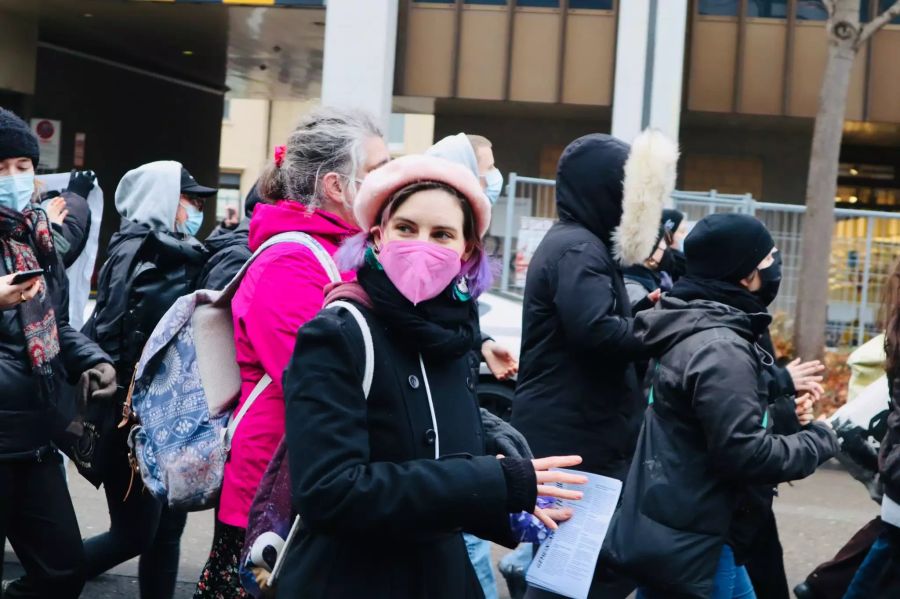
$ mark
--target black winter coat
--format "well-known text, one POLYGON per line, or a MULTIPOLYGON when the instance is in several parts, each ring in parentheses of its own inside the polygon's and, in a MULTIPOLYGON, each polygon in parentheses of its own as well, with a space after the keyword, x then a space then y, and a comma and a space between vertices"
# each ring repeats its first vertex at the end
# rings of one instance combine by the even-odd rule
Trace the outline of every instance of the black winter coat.
MULTIPOLYGON (((59 410, 60 403, 70 399, 65 396, 84 371, 97 364, 112 361, 99 347, 68 324, 68 284, 62 262, 57 256, 56 264, 52 265, 45 277, 54 308, 60 345, 60 355, 50 364, 54 373, 49 397, 42 397, 39 384, 32 372, 25 348, 25 339, 17 308, 0 311, 0 380, 3 390, 0 394, 0 461, 34 459, 47 451, 54 436, 61 432, 68 423, 59 410)), ((0 276, 10 274, 0 259, 0 276)))
POLYGON ((152 230, 148 227, 123 218, 120 230, 111 237, 107 260, 99 273, 96 309, 83 329, 85 334, 96 342, 114 359, 120 385, 127 388, 145 342, 163 315, 179 297, 193 291, 197 276, 208 255, 200 242, 192 238, 184 239, 173 234, 152 230))
POLYGON ((888 373, 888 384, 891 408, 887 422, 887 432, 881 445, 878 459, 879 465, 880 478, 885 488, 885 494, 896 503, 900 503, 900 408, 897 401, 900 400, 900 375, 888 373))
POLYGON ((252 253, 249 248, 249 218, 242 220, 234 231, 223 230, 210 236, 205 242, 205 246, 210 253, 210 257, 199 275, 196 285, 198 289, 208 289, 219 290, 223 289, 239 271, 246 261, 250 259, 252 253))
POLYGON ((776 435, 765 426, 768 398, 766 365, 770 358, 755 344, 770 322, 768 314, 748 314, 720 303, 699 300, 687 302, 664 296, 658 309, 642 312, 635 320, 636 335, 654 352, 653 403, 645 414, 637 451, 623 492, 622 507, 612 521, 605 549, 612 564, 627 564, 626 570, 643 584, 662 591, 700 597, 708 597, 722 544, 730 537, 740 499, 756 485, 770 485, 806 477, 838 451, 835 435, 826 425, 815 423, 790 436, 776 435))
POLYGON ((645 403, 633 364, 646 353, 633 334, 630 305, 621 274, 611 255, 611 234, 621 218, 622 168, 629 147, 614 140, 585 153, 576 149, 561 158, 557 180, 557 204, 560 220, 550 229, 532 257, 527 276, 523 309, 523 333, 517 389, 513 407, 512 424, 524 434, 537 457, 577 454, 583 456, 582 470, 623 479, 630 463, 645 403), (602 168, 607 163, 619 164, 617 168, 602 168))
POLYGON ((362 391, 364 342, 358 326, 346 309, 328 309, 301 328, 293 358, 285 373, 286 427, 294 509, 303 516, 305 528, 290 549, 278 587, 278 598, 392 598, 466 599, 484 597, 462 539, 463 530, 513 548, 516 544, 510 531, 505 478, 497 458, 484 454, 485 442, 468 356, 444 360, 424 358, 399 340, 372 311, 362 308, 373 336, 375 361, 373 384, 367 400, 362 391))

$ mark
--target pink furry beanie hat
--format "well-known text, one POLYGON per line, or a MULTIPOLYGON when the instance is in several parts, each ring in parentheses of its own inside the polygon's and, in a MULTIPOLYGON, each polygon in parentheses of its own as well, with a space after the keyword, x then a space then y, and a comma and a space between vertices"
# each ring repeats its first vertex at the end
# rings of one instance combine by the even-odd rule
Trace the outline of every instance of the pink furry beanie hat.
POLYGON ((409 155, 394 160, 378 168, 367 175, 361 186, 354 203, 354 214, 361 229, 367 232, 376 224, 376 220, 383 207, 397 191, 411 184, 421 182, 437 182, 445 184, 456 190, 468 200, 473 212, 479 237, 483 237, 488 232, 491 216, 491 205, 478 180, 468 169, 460 165, 441 158, 421 155, 409 155))

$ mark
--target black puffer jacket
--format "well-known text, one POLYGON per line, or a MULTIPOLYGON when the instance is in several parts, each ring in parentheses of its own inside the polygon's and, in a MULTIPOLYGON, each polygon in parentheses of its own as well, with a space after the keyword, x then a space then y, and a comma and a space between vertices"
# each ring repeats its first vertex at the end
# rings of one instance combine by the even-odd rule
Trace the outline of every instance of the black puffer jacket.
POLYGON ((644 584, 661 591, 680 592, 693 597, 708 597, 722 544, 729 539, 740 499, 756 485, 770 485, 806 477, 838 451, 835 435, 826 425, 815 423, 794 435, 775 435, 767 426, 768 383, 765 363, 771 358, 755 344, 770 322, 768 314, 748 314, 716 302, 699 300, 687 302, 664 296, 658 309, 643 312, 635 320, 636 336, 654 351, 653 404, 646 412, 637 451, 623 492, 622 507, 613 519, 605 548, 613 564, 625 564, 627 572, 644 584))
POLYGON ((500 461, 485 452, 485 441, 468 356, 456 358, 421 357, 396 331, 392 331, 376 313, 360 306, 372 333, 374 352, 374 375, 368 399, 363 394, 364 339, 358 325, 346 308, 325 310, 301 328, 294 355, 284 375, 287 435, 294 507, 303 516, 305 528, 290 549, 278 587, 278 597, 346 599, 362 597, 452 599, 472 599, 484 597, 461 537, 463 531, 512 547, 517 544, 511 535, 508 512, 527 508, 508 506, 511 495, 500 461))
MULTIPOLYGON (((72 392, 66 383, 75 384, 82 372, 99 363, 112 361, 99 347, 69 325, 67 279, 59 257, 45 277, 55 310, 60 347, 60 354, 51 365, 54 373, 50 397, 43 397, 37 380, 32 373, 25 349, 25 339, 17 308, 0 311, 0 380, 3 390, 0 394, 0 461, 34 459, 48 450, 52 438, 66 426, 67 421, 58 410, 58 404, 66 399, 63 394, 72 392)), ((10 274, 0 259, 0 276, 10 274)))
POLYGON ((547 233, 530 262, 523 306, 523 335, 518 382, 511 423, 525 435, 536 456, 579 454, 584 458, 581 469, 623 479, 630 463, 645 403, 632 363, 646 351, 633 335, 630 305, 621 274, 611 255, 611 235, 621 219, 623 166, 630 150, 626 144, 608 136, 590 135, 570 144, 560 161, 557 178, 557 204, 560 220, 547 233))

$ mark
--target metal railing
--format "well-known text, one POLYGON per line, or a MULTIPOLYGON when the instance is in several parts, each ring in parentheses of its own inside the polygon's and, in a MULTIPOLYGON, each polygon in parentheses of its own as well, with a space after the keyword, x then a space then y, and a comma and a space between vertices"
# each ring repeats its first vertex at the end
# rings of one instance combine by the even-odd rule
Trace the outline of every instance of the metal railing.
MULTIPOLYGON (((882 290, 900 253, 900 213, 838 208, 835 212, 835 229, 832 247, 827 331, 828 345, 833 346, 856 346, 874 336, 882 290)), ((557 218, 555 202, 555 184, 553 180, 519 176, 511 172, 506 190, 495 211, 495 221, 490 234, 499 242, 502 238, 502 251, 497 257, 503 261, 499 289, 506 293, 522 295, 530 254, 551 222, 557 218), (525 244, 521 238, 527 233, 528 239, 525 244)), ((799 291, 801 229, 805 206, 756 201, 750 194, 742 195, 719 194, 715 190, 706 192, 677 191, 673 194, 674 206, 683 212, 689 221, 696 221, 709 214, 720 212, 736 212, 756 215, 769 229, 783 258, 783 279, 778 298, 771 309, 788 315, 788 327, 794 314, 799 291)))

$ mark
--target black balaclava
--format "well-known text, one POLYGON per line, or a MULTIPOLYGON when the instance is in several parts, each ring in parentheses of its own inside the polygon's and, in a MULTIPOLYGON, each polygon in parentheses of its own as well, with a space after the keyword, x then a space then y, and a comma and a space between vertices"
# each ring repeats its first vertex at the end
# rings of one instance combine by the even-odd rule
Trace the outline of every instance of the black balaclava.
POLYGON ((776 252, 773 257, 773 262, 769 267, 759 270, 759 274, 761 282, 761 286, 759 290, 753 292, 760 300, 764 305, 769 306, 776 298, 779 290, 782 278, 782 257, 780 252, 776 252))
POLYGON ((751 292, 739 282, 751 275, 774 247, 774 241, 765 226, 758 220, 751 216, 739 214, 715 214, 702 218, 686 238, 684 244, 687 263, 687 274, 676 283, 669 295, 685 301, 708 300, 728 305, 749 314, 764 313, 767 308, 758 292, 751 292))

